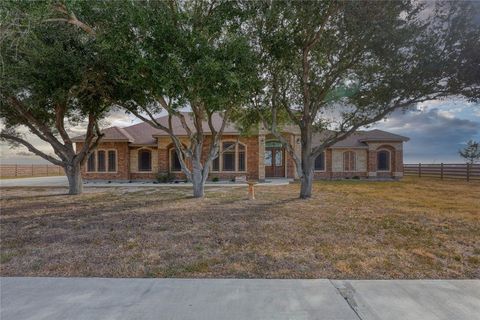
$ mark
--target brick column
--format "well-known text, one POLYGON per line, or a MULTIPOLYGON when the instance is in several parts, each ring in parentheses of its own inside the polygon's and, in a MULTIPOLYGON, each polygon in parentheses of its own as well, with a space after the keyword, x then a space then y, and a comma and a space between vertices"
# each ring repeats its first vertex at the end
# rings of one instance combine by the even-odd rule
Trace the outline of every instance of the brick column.
POLYGON ((403 177, 403 169, 404 171, 403 164, 403 145, 404 144, 400 143, 395 146, 395 152, 394 167, 394 171, 393 173, 394 177, 403 177))
POLYGON ((171 142, 170 138, 168 137, 159 137, 158 140, 158 172, 163 173, 167 173, 169 170, 169 156, 167 147, 171 142))
POLYGON ((265 168, 264 164, 265 150, 265 135, 259 135, 258 138, 258 180, 260 181, 264 181, 265 179, 265 168))
POLYGON ((376 145, 368 145, 369 148, 367 152, 367 157, 368 161, 367 165, 368 171, 368 177, 376 177, 377 175, 376 164, 377 158, 376 145))

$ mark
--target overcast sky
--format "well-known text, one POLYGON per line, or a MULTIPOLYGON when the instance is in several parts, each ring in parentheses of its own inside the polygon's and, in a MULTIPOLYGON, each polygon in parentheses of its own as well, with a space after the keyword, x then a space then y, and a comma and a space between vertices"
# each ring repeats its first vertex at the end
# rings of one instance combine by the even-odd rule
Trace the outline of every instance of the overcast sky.
MULTIPOLYGON (((391 115, 385 120, 381 121, 370 128, 376 128, 409 137, 411 139, 404 145, 404 163, 440 163, 463 162, 458 155, 458 150, 462 148, 469 139, 480 141, 480 104, 475 104, 460 100, 449 100, 442 101, 431 101, 419 105, 416 110, 404 112, 397 112, 391 115)), ((32 155, 24 148, 11 149, 5 143, 1 143, 0 163, 32 164, 48 162, 40 158, 32 155)), ((140 121, 121 112, 114 112, 102 122, 102 127, 115 126, 125 127, 140 121)), ((46 143, 30 135, 29 140, 42 150, 52 154, 51 148, 46 143)), ((84 124, 70 129, 71 136, 79 135, 84 133, 84 124)))

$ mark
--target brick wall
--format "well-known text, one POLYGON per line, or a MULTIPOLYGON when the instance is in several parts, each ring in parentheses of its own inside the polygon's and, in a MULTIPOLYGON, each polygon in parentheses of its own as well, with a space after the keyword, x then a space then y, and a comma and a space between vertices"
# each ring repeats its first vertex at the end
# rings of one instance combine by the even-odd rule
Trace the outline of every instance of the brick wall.
MULTIPOLYGON (((116 150, 117 154, 117 172, 87 172, 87 162, 82 168, 82 177, 87 180, 129 180, 129 148, 127 142, 104 142, 99 144, 97 150, 116 150)), ((83 143, 77 143, 76 148, 77 152, 83 147, 83 143)))
MULTIPOLYGON (((317 179, 333 179, 358 176, 363 177, 401 177, 403 173, 403 143, 394 143, 374 142, 369 144, 368 150, 364 149, 327 149, 325 155, 325 171, 315 171, 313 176, 317 179), (391 154, 391 166, 389 172, 376 172, 377 152, 380 148, 389 150, 391 154), (347 150, 356 152, 356 172, 343 172, 343 153, 347 150)), ((159 137, 157 147, 152 146, 144 147, 129 147, 127 142, 105 142, 100 144, 97 150, 110 150, 115 149, 117 153, 117 172, 86 172, 86 164, 82 170, 82 174, 85 179, 116 180, 147 180, 156 179, 159 173, 164 175, 170 171, 170 157, 169 152, 173 145, 169 137, 159 137), (142 148, 149 148, 152 152, 152 172, 138 172, 138 151, 142 148)), ((263 160, 263 152, 260 145, 269 139, 268 135, 247 137, 240 137, 238 141, 246 146, 246 172, 236 172, 228 171, 210 172, 210 179, 217 177, 223 180, 243 176, 253 180, 261 179, 263 160)), ((295 162, 289 154, 285 151, 285 161, 287 178, 296 178, 295 162)), ((207 135, 203 150, 203 159, 207 155, 210 145, 209 137, 207 135)), ((222 141, 237 141, 238 136, 224 136, 222 141)), ((174 176, 178 179, 185 179, 184 173, 174 172, 174 176)), ((296 146, 294 135, 286 137, 296 146)), ((182 143, 189 144, 188 139, 182 138, 182 143)), ((82 143, 77 143, 77 150, 81 149, 82 143)), ((191 167, 191 163, 186 164, 191 167)))

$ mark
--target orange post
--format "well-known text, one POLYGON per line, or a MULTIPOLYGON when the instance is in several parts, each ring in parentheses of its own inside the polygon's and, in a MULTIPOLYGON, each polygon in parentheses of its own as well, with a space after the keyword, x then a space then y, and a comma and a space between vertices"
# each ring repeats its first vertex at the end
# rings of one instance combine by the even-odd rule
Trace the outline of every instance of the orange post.
POLYGON ((255 192, 254 185, 257 183, 253 181, 249 181, 247 182, 248 184, 248 192, 249 200, 255 200, 255 192))

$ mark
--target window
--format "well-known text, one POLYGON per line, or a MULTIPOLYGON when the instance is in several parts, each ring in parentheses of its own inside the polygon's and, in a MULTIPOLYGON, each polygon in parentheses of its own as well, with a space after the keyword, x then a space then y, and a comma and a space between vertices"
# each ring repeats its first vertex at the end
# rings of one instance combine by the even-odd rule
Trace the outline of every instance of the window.
POLYGON ((377 152, 377 170, 380 171, 389 171, 390 169, 390 152, 386 150, 382 150, 377 152))
POLYGON ((170 168, 171 172, 180 171, 181 171, 181 166, 180 161, 175 148, 171 148, 173 149, 170 149, 170 168))
POLYGON ((241 144, 238 144, 238 171, 245 171, 245 146, 241 144))
POLYGON ((223 155, 222 153, 223 159, 223 165, 222 170, 225 171, 235 171, 235 143, 233 142, 224 142, 223 145, 223 155))
POLYGON ((141 171, 151 171, 151 151, 146 149, 142 149, 138 151, 138 170, 141 171))
POLYGON ((219 171, 219 166, 220 168, 219 162, 220 159, 217 155, 217 158, 213 159, 212 164, 212 171, 219 171))
POLYGON ((356 171, 356 163, 355 152, 351 151, 347 151, 343 153, 343 161, 344 171, 356 171))
POLYGON ((101 150, 97 151, 97 171, 100 172, 105 172, 106 170, 106 165, 105 161, 106 161, 105 155, 105 151, 101 150))
POLYGON ((88 158, 87 165, 87 171, 90 172, 95 172, 96 170, 96 164, 95 151, 93 151, 88 158))
POLYGON ((324 171, 325 169, 325 153, 323 152, 318 156, 316 157, 314 165, 314 170, 319 171, 324 171))
POLYGON ((108 153, 108 171, 111 172, 116 172, 116 151, 114 150, 109 150, 108 153))
POLYGON ((117 172, 117 154, 116 150, 96 150, 91 153, 88 158, 87 163, 87 172, 97 172, 101 173, 106 172, 117 172))

